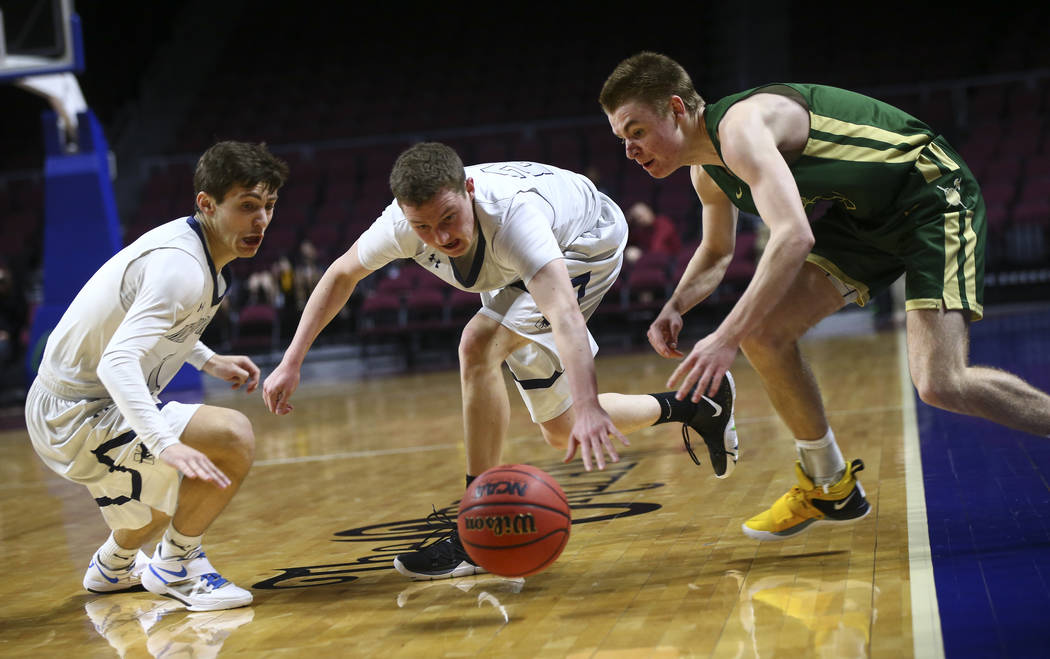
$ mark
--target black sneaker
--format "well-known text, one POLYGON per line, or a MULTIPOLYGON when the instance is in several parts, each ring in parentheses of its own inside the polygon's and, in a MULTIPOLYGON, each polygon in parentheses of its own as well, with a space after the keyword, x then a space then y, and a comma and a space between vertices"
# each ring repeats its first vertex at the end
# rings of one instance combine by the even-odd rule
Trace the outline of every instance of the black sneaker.
POLYGON ((416 580, 433 580, 467 576, 486 572, 483 568, 473 563, 464 548, 459 538, 456 523, 443 513, 436 510, 427 517, 428 525, 435 527, 432 533, 415 547, 415 551, 398 555, 394 560, 394 566, 401 574, 416 580))
POLYGON ((734 413, 735 385, 731 374, 727 371, 715 396, 711 399, 705 395, 701 398, 715 408, 714 414, 708 405, 700 404, 692 420, 687 424, 683 424, 682 435, 686 449, 695 464, 700 465, 701 461, 696 455, 690 442, 689 427, 697 432, 706 444, 714 473, 717 478, 726 478, 731 474, 738 459, 738 441, 735 425, 734 413))

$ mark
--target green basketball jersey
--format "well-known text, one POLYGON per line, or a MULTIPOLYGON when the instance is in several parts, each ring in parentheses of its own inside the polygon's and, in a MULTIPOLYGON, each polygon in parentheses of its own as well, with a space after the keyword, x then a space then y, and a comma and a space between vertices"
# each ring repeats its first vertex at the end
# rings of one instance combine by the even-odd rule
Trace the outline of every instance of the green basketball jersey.
MULTIPOLYGON (((808 84, 772 84, 734 94, 707 105, 704 117, 706 128, 720 156, 722 152, 717 133, 719 122, 733 104, 756 93, 775 93, 797 100, 811 113, 809 138, 800 157, 790 165, 806 210, 819 201, 831 201, 854 218, 863 219, 891 215, 895 202, 911 176, 918 170, 928 182, 945 173, 959 168, 958 156, 933 143, 936 136, 927 125, 898 108, 861 94, 829 86, 808 84)), ((737 207, 747 212, 757 213, 749 186, 723 167, 704 164, 704 169, 737 207)))

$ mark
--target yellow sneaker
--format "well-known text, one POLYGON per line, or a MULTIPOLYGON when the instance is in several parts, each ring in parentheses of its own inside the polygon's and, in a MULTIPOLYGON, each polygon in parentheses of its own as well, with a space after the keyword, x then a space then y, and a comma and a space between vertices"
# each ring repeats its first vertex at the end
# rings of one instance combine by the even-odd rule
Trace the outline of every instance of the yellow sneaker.
POLYGON ((870 505, 866 499, 864 490, 853 474, 864 469, 863 461, 856 459, 847 464, 846 473, 838 482, 826 488, 815 486, 811 479, 804 473, 799 462, 794 464, 799 484, 782 496, 768 509, 744 523, 741 528, 747 536, 760 541, 782 540, 802 532, 815 525, 831 523, 849 523, 864 518, 870 511, 870 505))

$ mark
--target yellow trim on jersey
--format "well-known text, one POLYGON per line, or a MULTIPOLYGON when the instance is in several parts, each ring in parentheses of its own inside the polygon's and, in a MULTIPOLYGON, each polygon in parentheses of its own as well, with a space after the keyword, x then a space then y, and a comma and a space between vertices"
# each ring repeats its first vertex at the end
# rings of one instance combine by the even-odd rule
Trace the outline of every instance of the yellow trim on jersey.
POLYGON ((924 153, 920 155, 916 163, 916 167, 923 176, 927 183, 929 183, 943 175, 941 168, 943 167, 949 171, 955 171, 960 168, 959 164, 954 161, 939 145, 931 142, 928 146, 929 153, 924 153))
POLYGON ((859 162, 901 163, 915 162, 926 145, 920 145, 907 151, 901 151, 894 149, 879 149, 861 146, 835 143, 810 137, 804 150, 804 155, 829 159, 859 162))
POLYGON ((864 307, 870 299, 870 291, 866 284, 848 276, 837 266, 829 260, 815 254, 811 253, 806 257, 806 261, 812 263, 826 272, 837 278, 857 291, 857 298, 855 302, 859 307, 864 307))
POLYGON ((945 306, 943 300, 939 298, 918 298, 914 299, 909 299, 905 301, 905 311, 920 310, 938 310, 945 306))
POLYGON ((846 136, 870 139, 894 145, 903 143, 913 147, 929 143, 931 138, 927 133, 918 133, 907 135, 865 124, 858 124, 820 115, 810 112, 811 118, 811 128, 824 132, 846 136))
POLYGON ((944 295, 946 306, 952 310, 971 306, 976 300, 976 264, 974 256, 977 238, 972 226, 973 213, 969 210, 962 213, 957 212, 945 214, 944 234, 945 246, 944 295), (958 260, 960 251, 964 252, 962 268, 964 290, 960 290, 958 260), (963 240, 959 240, 961 231, 963 240), (961 243, 965 240, 965 246, 961 243))
MULTIPOLYGON (((947 307, 944 300, 935 298, 918 298, 905 301, 905 311, 922 310, 939 310, 947 307)), ((983 317, 983 306, 976 304, 971 304, 967 310, 970 312, 970 321, 980 321, 983 317)), ((963 309, 954 309, 958 311, 963 309)))

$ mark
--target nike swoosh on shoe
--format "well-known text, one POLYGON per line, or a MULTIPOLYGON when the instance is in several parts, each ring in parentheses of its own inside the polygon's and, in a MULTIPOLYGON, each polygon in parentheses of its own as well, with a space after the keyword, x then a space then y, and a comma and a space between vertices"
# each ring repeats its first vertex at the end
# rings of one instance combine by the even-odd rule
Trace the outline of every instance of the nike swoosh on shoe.
POLYGON ((710 404, 715 410, 711 417, 717 417, 721 415, 723 409, 721 405, 720 405, 710 398, 702 395, 702 399, 710 404))
POLYGON ((853 497, 856 491, 855 489, 847 498, 839 502, 835 502, 832 507, 836 510, 840 510, 846 506, 853 497))
POLYGON ((119 582, 119 577, 114 577, 112 578, 105 573, 99 566, 96 562, 92 561, 91 566, 95 567, 101 576, 110 583, 115 584, 119 582))
POLYGON ((163 576, 157 573, 157 569, 174 577, 180 578, 188 576, 187 570, 184 566, 180 571, 173 571, 162 568, 155 568, 152 566, 149 568, 159 577, 163 579, 163 576))

